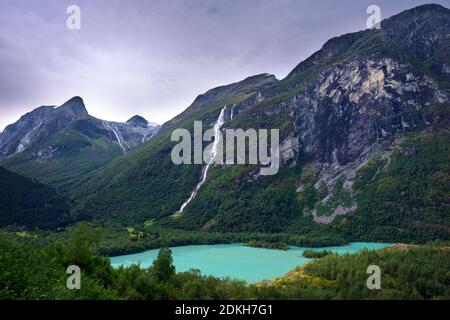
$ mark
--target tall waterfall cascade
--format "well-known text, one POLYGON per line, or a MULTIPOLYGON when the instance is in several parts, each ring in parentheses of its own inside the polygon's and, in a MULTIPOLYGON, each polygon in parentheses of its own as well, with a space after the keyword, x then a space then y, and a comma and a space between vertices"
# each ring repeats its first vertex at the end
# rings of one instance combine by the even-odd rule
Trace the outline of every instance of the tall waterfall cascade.
POLYGON ((214 163, 218 151, 219 145, 219 140, 220 138, 219 133, 225 121, 225 112, 227 107, 224 107, 221 112, 217 120, 214 125, 214 142, 212 147, 211 152, 210 160, 202 170, 201 178, 199 183, 198 183, 193 191, 187 201, 183 203, 183 204, 177 213, 182 213, 188 204, 194 199, 202 185, 205 183, 210 166, 214 163))

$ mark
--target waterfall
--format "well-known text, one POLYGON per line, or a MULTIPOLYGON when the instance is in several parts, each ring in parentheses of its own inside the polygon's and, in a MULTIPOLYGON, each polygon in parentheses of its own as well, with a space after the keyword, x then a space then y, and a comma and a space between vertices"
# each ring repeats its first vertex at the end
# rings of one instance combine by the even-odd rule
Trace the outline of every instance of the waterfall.
POLYGON ((206 180, 209 168, 214 163, 217 153, 219 146, 219 133, 224 123, 224 118, 226 107, 224 107, 221 112, 214 126, 214 142, 211 151, 211 155, 210 160, 203 169, 202 172, 200 181, 195 188, 188 200, 185 202, 183 204, 177 213, 182 213, 186 206, 194 199, 197 194, 199 189, 203 185, 206 180))
POLYGON ((116 137, 118 143, 123 150, 125 154, 127 153, 126 149, 123 145, 121 141, 121 135, 119 135, 119 134, 108 121, 104 121, 104 125, 106 129, 112 130, 116 137))
POLYGON ((236 105, 235 103, 231 109, 230 120, 233 120, 234 114, 234 109, 236 106, 236 105))

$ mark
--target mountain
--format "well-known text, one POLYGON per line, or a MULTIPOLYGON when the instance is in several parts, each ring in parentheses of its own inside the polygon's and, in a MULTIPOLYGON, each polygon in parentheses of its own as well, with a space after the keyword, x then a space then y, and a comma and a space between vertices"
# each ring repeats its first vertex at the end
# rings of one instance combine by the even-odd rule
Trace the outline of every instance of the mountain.
POLYGON ((66 224, 71 221, 70 216, 70 208, 66 200, 62 197, 52 188, 36 182, 28 178, 18 175, 0 167, 0 226, 14 225, 21 226, 45 228, 52 228, 66 224))
POLYGON ((58 108, 50 106, 42 106, 23 116, 20 120, 13 124, 8 126, 0 135, 0 153, 1 157, 7 157, 24 151, 44 141, 56 132, 65 128, 70 124, 78 120, 87 119, 89 115, 86 110, 82 99, 78 97, 74 97, 58 108))
POLYGON ((177 211, 194 187, 202 170, 202 166, 174 166, 171 160, 171 150, 175 143, 171 142, 171 131, 175 128, 186 128, 192 131, 194 120, 202 120, 211 127, 216 120, 221 108, 225 105, 234 105, 240 102, 247 101, 251 103, 256 100, 255 93, 260 89, 278 82, 273 75, 262 74, 245 79, 240 82, 213 89, 198 97, 191 106, 182 113, 162 126, 160 131, 147 143, 133 152, 94 172, 78 182, 69 192, 72 199, 77 203, 80 210, 99 219, 115 219, 132 223, 136 221, 143 221, 148 219, 159 218, 172 214, 177 211))
POLYGON ((83 101, 80 97, 74 97, 59 107, 40 107, 23 116, 15 123, 7 127, 0 135, 0 157, 2 165, 10 170, 55 186, 63 188, 74 179, 101 166, 126 153, 150 139, 159 129, 159 125, 151 124, 141 117, 139 122, 131 119, 126 123, 111 122, 94 118, 88 114, 83 101))
POLYGON ((231 85, 216 88, 198 97, 186 111, 164 125, 156 136, 141 148, 91 173, 76 183, 68 193, 78 208, 98 220, 138 225, 148 220, 168 228, 230 232, 256 232, 338 236, 350 240, 418 241, 450 238, 448 159, 450 148, 449 124, 450 70, 450 9, 437 5, 424 5, 401 13, 383 21, 381 30, 367 30, 344 35, 330 40, 317 52, 297 66, 286 78, 279 81, 268 74, 252 77, 231 85), (172 130, 184 127, 192 132, 194 120, 200 120, 212 127, 223 110, 223 128, 280 128, 280 151, 282 166, 276 176, 259 176, 259 166, 211 166, 204 183, 182 214, 176 213, 193 192, 202 175, 203 165, 173 165, 170 155, 175 143, 170 140, 172 130))

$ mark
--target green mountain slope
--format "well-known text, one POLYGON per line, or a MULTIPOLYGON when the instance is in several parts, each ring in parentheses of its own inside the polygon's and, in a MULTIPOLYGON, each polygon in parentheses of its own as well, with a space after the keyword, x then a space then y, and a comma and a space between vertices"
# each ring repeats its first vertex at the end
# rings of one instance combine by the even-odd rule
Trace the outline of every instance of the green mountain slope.
POLYGON ((177 219, 167 218, 160 221, 164 227, 192 230, 203 230, 227 232, 247 232, 286 233, 312 235, 338 235, 349 241, 354 240, 376 241, 381 239, 392 242, 405 241, 416 241, 425 242, 431 239, 450 239, 450 219, 449 215, 450 195, 449 178, 450 132, 446 128, 433 133, 416 133, 403 136, 392 148, 379 152, 363 167, 357 173, 351 194, 340 186, 333 190, 330 200, 323 204, 322 200, 329 196, 324 190, 318 189, 308 182, 302 192, 297 192, 298 182, 309 169, 308 165, 295 169, 285 169, 276 176, 260 178, 252 183, 246 183, 248 172, 244 171, 240 172, 215 168, 210 174, 211 181, 203 186, 185 215, 177 219), (338 217, 329 224, 316 223, 310 213, 313 209, 319 211, 322 217, 330 216, 336 207, 346 205, 350 207, 353 200, 359 205, 355 211, 338 217))
POLYGON ((157 219, 175 213, 187 198, 195 185, 202 169, 202 165, 174 166, 171 160, 171 150, 176 143, 171 141, 171 128, 185 128, 193 132, 193 121, 198 120, 203 120, 205 125, 211 126, 216 120, 221 108, 227 105, 232 105, 254 99, 257 88, 276 81, 273 76, 262 75, 249 78, 239 83, 215 89, 198 98, 188 110, 180 116, 165 124, 159 133, 146 144, 90 175, 86 179, 82 179, 70 193, 71 198, 78 203, 80 210, 98 219, 103 219, 126 223, 143 222, 150 219, 157 219))
POLYGON ((0 226, 14 225, 21 226, 45 228, 52 228, 66 224, 70 221, 70 209, 68 203, 64 198, 58 195, 54 189, 11 172, 0 167, 0 226))

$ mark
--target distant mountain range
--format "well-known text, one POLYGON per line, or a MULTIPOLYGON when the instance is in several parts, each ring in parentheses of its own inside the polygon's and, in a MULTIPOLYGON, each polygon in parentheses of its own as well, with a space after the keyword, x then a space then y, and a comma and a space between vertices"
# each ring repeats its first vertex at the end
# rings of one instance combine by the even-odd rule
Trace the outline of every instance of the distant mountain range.
POLYGON ((47 106, 40 107, 23 116, 15 123, 7 127, 0 135, 0 157, 2 165, 14 171, 50 184, 60 187, 74 179, 101 166, 126 153, 152 138, 159 131, 159 126, 148 122, 140 116, 134 116, 125 123, 112 122, 95 118, 89 115, 83 101, 80 97, 74 97, 59 107, 47 106))
POLYGON ((145 120, 136 116, 125 124, 108 123, 88 116, 84 109, 73 107, 81 104, 78 98, 57 109, 45 107, 37 110, 32 120, 25 116, 0 136, 0 153, 6 158, 0 164, 13 171, 47 182, 63 190, 76 210, 96 221, 137 226, 148 222, 166 228, 225 232, 280 233, 342 238, 348 240, 421 241, 450 238, 450 182, 448 177, 450 146, 450 9, 437 5, 425 5, 405 11, 382 22, 382 30, 365 30, 331 39, 317 52, 297 66, 285 79, 277 80, 273 75, 261 74, 233 84, 213 89, 198 97, 190 107, 160 128, 157 134, 141 147, 120 157, 158 130, 156 126, 148 134, 138 130, 148 129, 145 120), (190 195, 200 179, 203 165, 173 165, 170 155, 175 143, 169 138, 173 129, 185 128, 193 132, 193 122, 199 120, 211 127, 226 105, 223 130, 230 128, 280 128, 282 168, 276 176, 259 176, 259 166, 212 166, 204 184, 182 214, 175 214, 190 195), (66 110, 65 116, 59 116, 58 109, 66 110))

